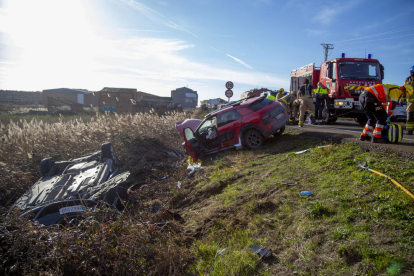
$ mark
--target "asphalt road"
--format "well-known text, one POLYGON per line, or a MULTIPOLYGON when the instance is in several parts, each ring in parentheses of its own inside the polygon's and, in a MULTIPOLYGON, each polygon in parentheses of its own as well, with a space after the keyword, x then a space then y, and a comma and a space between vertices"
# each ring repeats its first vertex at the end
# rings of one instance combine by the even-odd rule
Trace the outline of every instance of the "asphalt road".
POLYGON ((336 123, 327 125, 311 125, 305 124, 303 128, 296 126, 287 125, 286 131, 298 132, 299 133, 324 140, 328 142, 331 141, 337 143, 347 143, 351 142, 358 143, 363 149, 371 151, 382 152, 387 152, 391 151, 396 153, 398 155, 414 160, 414 135, 406 135, 406 131, 404 131, 403 140, 399 143, 394 144, 388 143, 373 143, 365 141, 363 142, 359 140, 363 127, 357 123, 352 121, 338 120, 336 123))

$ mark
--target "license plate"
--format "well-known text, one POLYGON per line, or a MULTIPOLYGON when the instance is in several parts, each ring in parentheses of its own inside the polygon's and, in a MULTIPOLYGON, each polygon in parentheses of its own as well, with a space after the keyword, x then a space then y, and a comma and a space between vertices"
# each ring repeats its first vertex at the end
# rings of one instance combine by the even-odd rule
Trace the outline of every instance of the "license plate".
POLYGON ((283 117, 283 113, 279 113, 275 118, 277 120, 278 120, 283 117))
POLYGON ((63 214, 75 212, 84 212, 86 209, 86 207, 82 205, 74 205, 76 206, 72 206, 61 208, 60 207, 59 212, 61 215, 63 214))

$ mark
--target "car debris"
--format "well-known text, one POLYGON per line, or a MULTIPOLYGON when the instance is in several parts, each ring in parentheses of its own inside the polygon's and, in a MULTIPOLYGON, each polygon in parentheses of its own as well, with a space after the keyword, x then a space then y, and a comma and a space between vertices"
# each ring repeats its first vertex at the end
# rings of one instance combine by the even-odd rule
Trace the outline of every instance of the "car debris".
POLYGON ((190 156, 187 161, 188 166, 187 168, 190 172, 187 176, 187 178, 191 178, 198 170, 202 169, 201 165, 201 161, 199 159, 197 162, 193 162, 193 160, 191 156, 190 156))
POLYGON ((308 149, 305 150, 297 152, 294 153, 296 154, 300 154, 311 151, 308 149))
POLYGON ((121 173, 117 156, 111 143, 106 143, 101 145, 101 150, 99 151, 66 161, 55 161, 51 158, 46 158, 41 161, 40 166, 42 177, 31 187, 29 191, 19 198, 11 208, 22 210, 22 216, 27 216, 32 215, 34 221, 44 225, 61 224, 101 205, 112 208, 123 209, 122 200, 125 200, 127 196, 127 180, 130 174, 129 172, 121 173))
POLYGON ((254 253, 259 255, 261 257, 259 258, 264 258, 268 257, 272 255, 271 250, 264 248, 258 245, 253 245, 249 247, 254 253))
POLYGON ((300 194, 302 195, 311 196, 312 194, 312 192, 308 191, 301 191, 300 194))

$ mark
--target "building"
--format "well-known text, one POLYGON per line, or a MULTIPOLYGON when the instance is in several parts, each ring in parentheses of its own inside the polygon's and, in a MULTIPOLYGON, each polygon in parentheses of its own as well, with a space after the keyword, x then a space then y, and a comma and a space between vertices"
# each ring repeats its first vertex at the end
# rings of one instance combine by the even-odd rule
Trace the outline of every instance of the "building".
POLYGON ((43 90, 42 99, 43 105, 48 106, 48 97, 53 98, 62 98, 75 103, 81 104, 86 107, 94 107, 98 106, 99 100, 98 93, 89 91, 84 89, 77 89, 61 88, 56 89, 51 89, 43 90))
POLYGON ((196 108, 198 101, 198 96, 197 91, 195 91, 187 87, 182 87, 171 91, 171 95, 174 105, 176 105, 180 104, 183 109, 185 109, 196 108))
POLYGON ((162 97, 144 92, 131 88, 116 88, 104 87, 99 93, 99 107, 102 112, 147 112, 153 109, 162 113, 167 110, 176 108, 171 97, 162 97))
POLYGON ((14 91, 16 90, 0 90, 0 103, 5 104, 27 105, 41 105, 42 103, 42 93, 40 92, 14 91))
POLYGON ((244 99, 250 97, 258 97, 263 92, 269 92, 272 90, 265 88, 258 89, 254 88, 256 89, 252 89, 241 94, 241 99, 244 99))
POLYGON ((220 98, 215 98, 217 99, 212 99, 200 101, 200 104, 204 106, 205 105, 208 110, 217 109, 218 109, 222 106, 227 104, 229 102, 226 100, 224 100, 220 98))

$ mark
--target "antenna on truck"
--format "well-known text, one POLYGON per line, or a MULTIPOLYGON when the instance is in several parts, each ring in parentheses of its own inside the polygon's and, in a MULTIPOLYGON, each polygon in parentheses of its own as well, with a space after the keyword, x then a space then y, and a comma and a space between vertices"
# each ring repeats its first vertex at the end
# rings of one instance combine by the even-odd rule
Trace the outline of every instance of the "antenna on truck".
POLYGON ((333 44, 329 44, 321 43, 322 47, 323 45, 324 51, 324 61, 328 61, 327 60, 329 53, 330 55, 329 50, 333 50, 334 49, 333 44))

